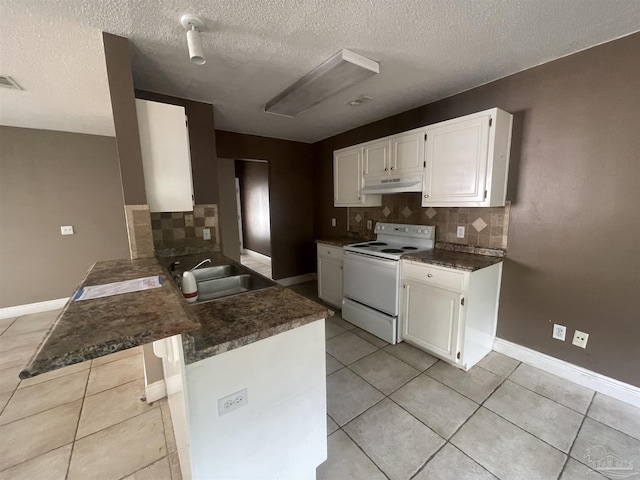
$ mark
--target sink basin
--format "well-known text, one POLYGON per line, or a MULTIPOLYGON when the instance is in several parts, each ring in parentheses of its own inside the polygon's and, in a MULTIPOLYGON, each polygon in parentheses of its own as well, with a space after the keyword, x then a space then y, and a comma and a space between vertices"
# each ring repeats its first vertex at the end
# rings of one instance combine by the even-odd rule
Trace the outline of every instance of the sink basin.
POLYGON ((220 266, 215 266, 197 269, 193 271, 195 278, 198 283, 205 281, 238 275, 245 273, 240 269, 233 265, 218 265, 220 266))
MULTIPOLYGON (((236 295, 273 286, 273 283, 250 270, 244 268, 237 265, 230 264, 199 268, 192 271, 196 280, 198 291, 198 299, 189 305, 196 305, 232 295, 236 295)), ((174 277, 179 288, 181 280, 180 275, 174 277)))
POLYGON ((257 290, 271 286, 269 282, 257 276, 248 274, 243 274, 207 280, 197 282, 198 288, 198 299, 196 303, 201 303, 206 301, 247 292, 257 290))

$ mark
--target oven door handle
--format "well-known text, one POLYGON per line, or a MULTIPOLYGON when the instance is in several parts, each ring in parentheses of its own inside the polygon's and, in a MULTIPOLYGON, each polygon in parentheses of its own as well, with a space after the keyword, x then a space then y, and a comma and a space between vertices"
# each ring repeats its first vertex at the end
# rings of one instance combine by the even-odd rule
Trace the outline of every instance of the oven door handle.
POLYGON ((345 251, 345 255, 351 256, 355 259, 372 263, 377 262, 383 262, 391 264, 399 262, 397 260, 389 259, 366 254, 362 253, 358 253, 350 251, 345 251))

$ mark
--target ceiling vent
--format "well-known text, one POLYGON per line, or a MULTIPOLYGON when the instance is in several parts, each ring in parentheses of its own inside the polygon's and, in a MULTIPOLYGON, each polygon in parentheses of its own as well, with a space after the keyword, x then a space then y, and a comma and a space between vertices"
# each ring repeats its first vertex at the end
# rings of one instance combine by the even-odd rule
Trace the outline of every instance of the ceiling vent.
POLYGON ((264 108, 264 112, 293 117, 341 91, 379 73, 379 63, 349 50, 343 49, 323 63, 288 87, 268 102, 264 108))
POLYGON ((8 76, 4 76, 0 75, 0 87, 8 88, 13 89, 22 90, 22 89, 12 78, 8 76))
POLYGON ((347 105, 354 107, 361 105, 364 103, 366 103, 370 102, 374 99, 372 97, 364 95, 362 95, 357 98, 348 102, 346 102, 346 106, 347 105))

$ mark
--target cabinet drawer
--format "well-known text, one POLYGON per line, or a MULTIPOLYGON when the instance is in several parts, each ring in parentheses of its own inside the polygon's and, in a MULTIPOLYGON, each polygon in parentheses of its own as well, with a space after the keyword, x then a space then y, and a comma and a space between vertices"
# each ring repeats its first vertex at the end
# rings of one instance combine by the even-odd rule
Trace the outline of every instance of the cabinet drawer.
POLYGON ((343 248, 329 245, 321 243, 317 243, 317 252, 318 256, 323 258, 332 259, 341 263, 342 263, 343 259, 343 248))
POLYGON ((417 264, 404 261, 402 277, 450 290, 462 291, 464 284, 464 272, 460 272, 450 269, 442 268, 424 264, 417 264))

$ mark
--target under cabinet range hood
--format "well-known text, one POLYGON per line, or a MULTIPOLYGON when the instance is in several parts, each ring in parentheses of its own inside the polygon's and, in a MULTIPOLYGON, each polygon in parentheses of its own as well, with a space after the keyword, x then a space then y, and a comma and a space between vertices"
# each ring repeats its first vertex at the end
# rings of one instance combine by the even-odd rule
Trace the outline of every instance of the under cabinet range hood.
POLYGON ((362 190, 362 194, 388 194, 397 193, 422 192, 422 175, 406 175, 402 176, 383 178, 365 179, 364 186, 362 190))

